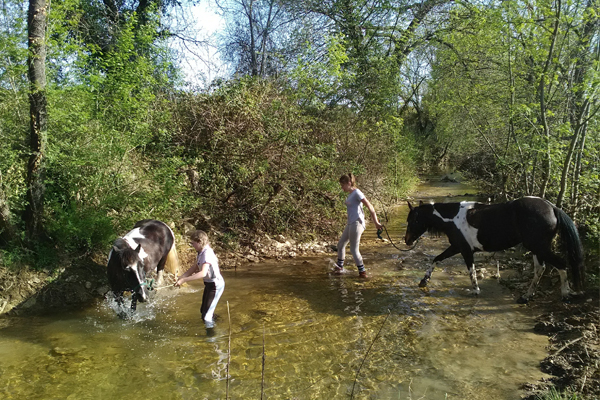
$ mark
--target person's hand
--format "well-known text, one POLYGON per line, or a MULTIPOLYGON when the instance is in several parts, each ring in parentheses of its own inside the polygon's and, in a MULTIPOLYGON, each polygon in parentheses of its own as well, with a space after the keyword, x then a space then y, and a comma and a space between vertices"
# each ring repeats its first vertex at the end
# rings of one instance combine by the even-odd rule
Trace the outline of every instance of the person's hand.
POLYGON ((181 287, 182 282, 183 283, 182 279, 178 279, 174 284, 173 286, 178 288, 181 287))
POLYGON ((382 230, 383 229, 383 225, 381 223, 377 222, 375 222, 375 226, 376 226, 378 230, 382 230))

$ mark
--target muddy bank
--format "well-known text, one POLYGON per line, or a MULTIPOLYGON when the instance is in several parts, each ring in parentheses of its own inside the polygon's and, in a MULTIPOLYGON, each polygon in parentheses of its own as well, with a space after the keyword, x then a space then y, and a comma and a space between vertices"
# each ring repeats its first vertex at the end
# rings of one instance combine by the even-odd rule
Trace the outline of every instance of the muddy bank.
POLYGON ((550 341, 548 349, 548 355, 541 363, 540 367, 542 371, 553 376, 549 381, 531 383, 525 386, 528 393, 527 400, 536 400, 539 393, 546 391, 553 386, 560 391, 572 394, 576 394, 582 399, 600 399, 600 339, 598 330, 600 326, 600 307, 597 288, 587 292, 586 295, 567 304, 557 300, 551 300, 547 297, 535 302, 530 306, 541 313, 534 328, 537 333, 547 335, 550 341))
MULTIPOLYGON (((548 336, 549 344, 547 349, 548 355, 540 364, 541 371, 552 376, 550 379, 537 382, 528 382, 523 385, 524 394, 523 398, 527 400, 538 400, 551 389, 570 394, 577 394, 577 399, 600 399, 600 308, 600 292, 598 287, 588 287, 583 295, 575 297, 568 302, 562 302, 560 295, 560 279, 556 270, 546 271, 541 281, 535 296, 525 307, 531 308, 537 316, 533 332, 548 336)), ((529 257, 522 257, 507 259, 502 262, 511 273, 507 279, 503 279, 501 283, 512 291, 516 299, 526 291, 533 277, 533 273, 529 257)), ((594 265, 593 259, 588 265, 594 265)))

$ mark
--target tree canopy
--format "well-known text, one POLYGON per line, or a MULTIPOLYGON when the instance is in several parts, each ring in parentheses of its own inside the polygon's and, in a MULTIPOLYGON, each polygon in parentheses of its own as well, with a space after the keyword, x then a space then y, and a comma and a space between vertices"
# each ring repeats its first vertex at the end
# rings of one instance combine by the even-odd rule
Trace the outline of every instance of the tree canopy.
POLYGON ((227 23, 215 43, 232 72, 198 89, 187 88, 172 40, 188 40, 171 24, 195 2, 56 0, 40 13, 42 1, 5 0, 2 10, 0 41, 0 131, 4 145, 0 149, 0 237, 5 261, 25 242, 39 264, 53 264, 56 244, 72 252, 89 252, 106 247, 114 237, 138 219, 154 217, 176 224, 190 223, 210 229, 224 243, 237 241, 249 232, 295 232, 301 236, 320 236, 336 230, 340 195, 336 178, 350 171, 358 174, 362 187, 384 203, 400 199, 417 182, 417 172, 437 168, 460 169, 498 201, 526 195, 543 196, 571 213, 591 241, 600 238, 598 92, 600 53, 598 0, 553 0, 481 2, 358 0, 220 0, 213 4, 227 23), (40 31, 27 16, 30 5, 47 25, 40 31), (40 240, 26 241, 31 221, 37 221, 40 240), (46 117, 42 124, 34 123, 32 105, 45 105, 36 115, 46 117), (40 42, 27 42, 35 31, 40 42), (27 69, 36 63, 38 75, 27 69), (43 88, 44 101, 35 100, 43 88))

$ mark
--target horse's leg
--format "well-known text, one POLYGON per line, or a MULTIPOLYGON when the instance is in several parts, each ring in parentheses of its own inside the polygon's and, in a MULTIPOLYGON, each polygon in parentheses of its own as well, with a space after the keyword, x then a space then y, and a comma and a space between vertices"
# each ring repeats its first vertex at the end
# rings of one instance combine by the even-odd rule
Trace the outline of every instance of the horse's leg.
POLYGON ((548 253, 544 254, 543 259, 548 263, 554 266, 558 270, 561 282, 561 295, 563 301, 568 301, 572 294, 576 294, 570 289, 567 273, 567 265, 564 259, 563 259, 549 250, 548 253))
POLYGON ((114 298, 117 305, 120 309, 123 306, 124 302, 123 296, 123 292, 121 291, 117 292, 113 292, 114 298))
POLYGON ((430 279, 436 263, 439 262, 456 254, 460 252, 452 245, 440 254, 434 258, 430 267, 426 271, 424 278, 419 282, 419 287, 426 287, 430 279))
POLYGON ((168 253, 158 262, 157 267, 157 279, 156 286, 159 287, 163 285, 164 275, 164 268, 168 257, 168 253))
POLYGON ((476 269, 474 263, 474 258, 472 250, 470 248, 466 248, 461 253, 463 257, 469 273, 472 285, 473 290, 475 295, 480 295, 480 287, 479 289, 476 273, 476 269))
POLYGON ((569 285, 567 274, 567 271, 564 269, 558 269, 559 274, 561 281, 561 294, 563 301, 565 301, 569 299, 572 293, 573 294, 574 293, 571 289, 569 285))
POLYGON ((117 313, 118 317, 122 319, 126 319, 128 315, 127 314, 124 307, 124 299, 123 295, 124 295, 123 291, 119 291, 121 292, 113 292, 116 304, 117 304, 117 313))
POLYGON ((522 296, 516 301, 521 304, 526 304, 533 295, 545 270, 545 262, 540 263, 537 255, 533 255, 534 269, 534 277, 526 294, 522 296))
POLYGON ((164 279, 163 274, 164 276, 164 269, 163 271, 162 269, 157 272, 157 277, 156 286, 159 287, 163 285, 163 281, 164 279))
POLYGON ((131 311, 133 312, 136 311, 137 305, 138 297, 136 293, 132 293, 131 307, 131 311))

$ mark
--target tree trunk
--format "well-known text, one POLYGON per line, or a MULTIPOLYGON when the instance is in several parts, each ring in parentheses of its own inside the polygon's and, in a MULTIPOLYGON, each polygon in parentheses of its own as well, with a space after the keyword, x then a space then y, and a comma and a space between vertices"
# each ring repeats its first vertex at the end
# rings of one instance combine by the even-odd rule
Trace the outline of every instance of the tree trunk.
POLYGON ((254 15, 253 6, 254 0, 250 0, 250 2, 246 10, 246 12, 248 19, 250 35, 250 46, 251 68, 251 76, 258 76, 258 70, 256 48, 255 30, 254 21, 254 15))
POLYGON ((552 35, 550 47, 544 68, 540 78, 539 91, 540 111, 540 115, 543 129, 546 148, 546 156, 543 161, 542 178, 542 185, 540 191, 540 197, 544 198, 551 175, 551 158, 550 151, 551 141, 549 125, 546 118, 545 87, 551 62, 554 56, 554 51, 559 29, 561 10, 561 0, 557 0, 556 3, 557 7, 553 32, 552 35))
POLYGON ((6 196, 2 182, 2 175, 0 171, 0 243, 5 243, 9 242, 13 240, 17 237, 16 231, 14 225, 11 220, 10 209, 6 200, 6 196))
POLYGON ((571 103, 572 110, 569 114, 571 115, 571 126, 575 127, 573 137, 563 167, 558 198, 556 203, 557 207, 562 207, 564 201, 567 197, 567 188, 572 187, 572 203, 576 202, 577 198, 576 194, 579 176, 581 165, 581 157, 584 147, 591 104, 588 98, 590 85, 586 84, 587 72, 595 66, 600 59, 600 43, 592 41, 597 33, 599 18, 590 16, 597 15, 594 11, 596 5, 594 0, 588 0, 585 14, 590 15, 585 24, 580 27, 577 32, 578 42, 576 46, 577 52, 571 56, 576 59, 571 90, 575 96, 571 103), (568 180, 573 157, 575 156, 574 175, 570 186, 568 180))
POLYGON ((582 133, 574 169, 573 183, 572 192, 572 197, 571 201, 573 210, 573 214, 572 216, 574 219, 580 206, 579 195, 579 181, 581 173, 582 163, 581 163, 583 152, 585 145, 587 129, 587 122, 583 129, 582 133))
POLYGON ((260 75, 262 77, 264 77, 266 73, 266 55, 267 51, 266 48, 268 38, 270 34, 271 26, 272 10, 273 12, 274 1, 271 1, 269 5, 269 11, 266 26, 263 33, 262 37, 261 52, 260 75))
POLYGON ((572 160, 576 150, 576 145, 581 141, 580 138, 585 136, 585 131, 587 124, 587 115, 589 111, 589 103, 586 99, 585 104, 582 110, 580 110, 579 120, 575 129, 574 134, 565 159, 562 171, 560 185, 560 189, 556 204, 557 207, 562 208, 564 199, 568 185, 568 174, 571 166, 572 160))
POLYGON ((45 39, 50 0, 30 0, 28 15, 28 46, 29 50, 28 63, 28 75, 30 83, 30 147, 31 153, 28 165, 27 182, 27 198, 28 202, 24 214, 27 238, 32 241, 40 236, 42 229, 42 223, 44 192, 44 170, 43 166, 46 148, 47 110, 45 65, 46 55, 46 44, 45 39))

